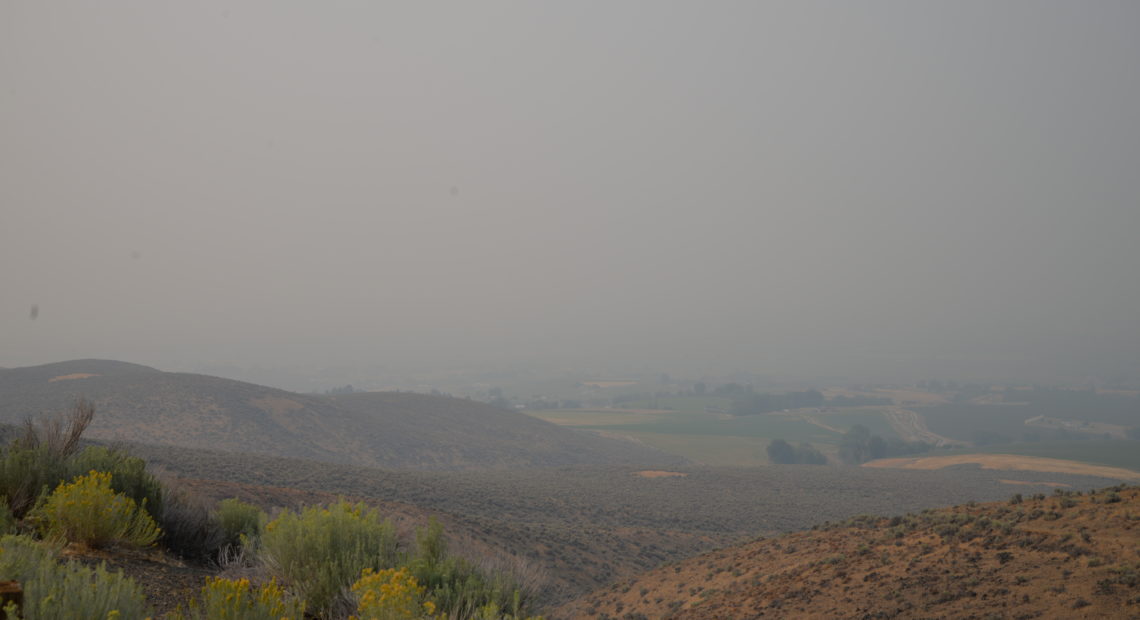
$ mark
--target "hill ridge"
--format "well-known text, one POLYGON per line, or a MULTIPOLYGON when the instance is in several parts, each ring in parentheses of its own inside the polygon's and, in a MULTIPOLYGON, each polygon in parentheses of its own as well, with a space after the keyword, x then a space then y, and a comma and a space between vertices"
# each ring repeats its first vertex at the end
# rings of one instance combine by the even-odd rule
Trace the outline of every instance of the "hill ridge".
POLYGON ((468 400, 403 392, 381 392, 338 397, 296 393, 256 384, 195 373, 172 373, 129 363, 104 360, 76 360, 0 371, 0 423, 19 424, 24 418, 67 410, 77 398, 88 398, 98 410, 87 435, 94 439, 150 443, 304 458, 328 462, 397 468, 440 469, 493 468, 598 462, 615 463, 678 464, 682 459, 625 441, 565 429, 523 414, 468 400))
POLYGON ((1140 516, 1140 487, 1115 486, 1086 494, 1068 491, 1025 498, 1016 494, 1007 502, 964 505, 889 518, 864 516, 841 523, 722 549, 657 569, 577 600, 559 609, 552 617, 643 618, 781 618, 904 618, 927 617, 1071 618, 1140 617, 1140 562, 1136 545, 1140 516))

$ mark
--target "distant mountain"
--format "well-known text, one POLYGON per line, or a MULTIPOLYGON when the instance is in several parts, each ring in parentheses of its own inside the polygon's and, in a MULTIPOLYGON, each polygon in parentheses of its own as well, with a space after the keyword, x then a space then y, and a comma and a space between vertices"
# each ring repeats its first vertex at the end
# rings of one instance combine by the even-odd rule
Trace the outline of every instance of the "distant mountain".
POLYGON ((365 393, 330 397, 298 394, 255 384, 203 375, 164 372, 150 367, 108 360, 78 360, 38 366, 0 370, 0 423, 19 424, 23 419, 66 411, 77 398, 87 398, 96 404, 96 417, 87 434, 89 438, 164 444, 394 468, 443 469, 470 469, 598 463, 602 464, 675 463, 681 459, 636 444, 566 429, 522 414, 467 400, 407 393, 365 393))
POLYGON ((547 615, 551 618, 672 618, 681 619, 774 618, 1135 618, 1140 604, 1140 572, 1135 553, 1137 512, 1140 508, 1140 488, 1120 486, 1084 494, 1077 492, 1015 496, 1008 502, 966 505, 888 518, 860 516, 845 523, 729 547, 659 568, 577 600, 547 615))

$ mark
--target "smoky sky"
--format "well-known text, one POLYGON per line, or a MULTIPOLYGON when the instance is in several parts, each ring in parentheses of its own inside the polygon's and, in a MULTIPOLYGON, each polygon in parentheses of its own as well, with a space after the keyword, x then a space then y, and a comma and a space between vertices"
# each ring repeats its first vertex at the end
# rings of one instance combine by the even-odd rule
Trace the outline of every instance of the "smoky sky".
POLYGON ((0 365, 14 366, 84 357, 114 358, 180 369, 203 363, 359 362, 468 364, 533 360, 743 369, 774 373, 896 373, 948 364, 956 374, 1133 371, 1140 369, 1140 203, 1140 5, 1130 2, 478 2, 7 2, 0 3, 0 365))

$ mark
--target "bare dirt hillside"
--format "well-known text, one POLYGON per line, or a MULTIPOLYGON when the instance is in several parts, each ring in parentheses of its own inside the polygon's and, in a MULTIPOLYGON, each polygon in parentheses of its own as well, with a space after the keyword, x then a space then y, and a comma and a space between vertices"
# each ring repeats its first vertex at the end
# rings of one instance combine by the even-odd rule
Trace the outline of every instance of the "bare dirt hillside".
POLYGON ((413 469, 467 469, 584 464, 637 464, 667 466, 681 464, 685 460, 624 440, 604 438, 586 432, 563 428, 522 414, 463 399, 407 393, 371 393, 334 397, 293 393, 264 386, 205 375, 163 372, 146 366, 103 360, 81 360, 0 371, 0 423, 17 424, 26 418, 67 410, 78 397, 92 400, 98 413, 86 436, 93 439, 147 443, 318 460, 326 462, 413 469))
POLYGON ((1140 488, 1119 486, 1085 494, 1060 490, 1051 495, 1015 496, 1006 502, 960 506, 889 518, 862 517, 843 523, 727 548, 661 568, 574 601, 550 615, 557 618, 1139 618, 1140 609, 1140 488))

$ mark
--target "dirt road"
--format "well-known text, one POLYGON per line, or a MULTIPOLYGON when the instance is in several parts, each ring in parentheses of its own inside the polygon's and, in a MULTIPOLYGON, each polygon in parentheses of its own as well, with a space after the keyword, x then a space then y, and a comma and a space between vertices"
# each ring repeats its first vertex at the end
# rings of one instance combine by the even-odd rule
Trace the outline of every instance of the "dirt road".
POLYGON ((883 410, 884 415, 894 431, 905 441, 914 442, 920 441, 940 446, 963 445, 964 443, 934 433, 928 429, 922 416, 914 411, 897 407, 890 407, 883 410))

